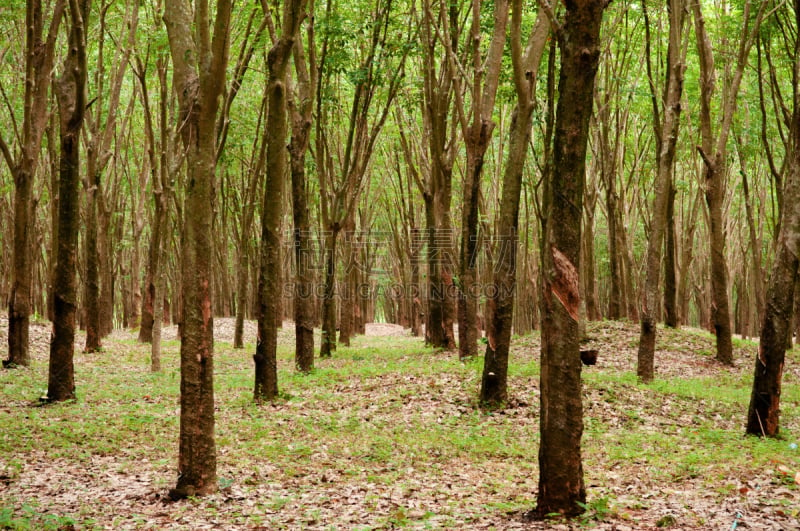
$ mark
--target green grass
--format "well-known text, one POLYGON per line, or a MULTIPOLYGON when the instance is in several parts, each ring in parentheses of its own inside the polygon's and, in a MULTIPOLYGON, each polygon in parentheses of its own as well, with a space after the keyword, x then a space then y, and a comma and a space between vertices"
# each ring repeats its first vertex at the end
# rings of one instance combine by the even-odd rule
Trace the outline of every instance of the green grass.
MULTIPOLYGON (((479 409, 476 400, 483 360, 460 362, 454 354, 425 349, 417 339, 357 337, 350 348, 340 347, 330 360, 316 360, 316 369, 309 376, 294 372, 291 348, 279 348, 281 398, 271 404, 255 405, 252 400, 252 352, 218 344, 215 358, 216 427, 220 488, 252 503, 245 506, 224 502, 224 495, 164 508, 173 519, 179 516, 206 522, 216 518, 230 526, 282 528, 302 527, 331 518, 329 508, 356 499, 369 524, 340 521, 338 528, 404 527, 442 529, 469 525, 489 515, 520 513, 532 507, 537 477, 539 368, 536 335, 518 339, 509 368, 512 405, 492 412, 479 409), (285 519, 287 512, 296 516, 296 527, 285 519)), ((800 391, 797 385, 785 385, 782 405, 784 428, 782 438, 765 440, 743 436, 743 422, 750 391, 750 370, 713 370, 705 377, 658 379, 648 386, 639 383, 634 372, 598 368, 584 371, 585 412, 583 453, 591 490, 582 524, 632 518, 632 502, 618 499, 612 487, 623 477, 645 477, 655 485, 671 484, 708 491, 720 499, 738 496, 738 483, 762 476, 793 492, 798 488, 778 467, 800 470, 800 450, 789 450, 788 444, 799 439, 800 391)), ((179 415, 178 342, 165 343, 162 373, 149 373, 148 348, 133 341, 108 341, 105 352, 77 356, 77 401, 38 408, 47 366, 40 357, 30 369, 0 372, 0 475, 16 485, 32 462, 57 474, 85 470, 100 486, 106 471, 123 478, 147 474, 149 492, 166 491, 174 481, 179 415)), ((95 501, 80 499, 67 508, 52 496, 31 500, 0 492, 0 529, 55 529, 72 524, 89 529, 98 518, 113 526, 146 527, 153 516, 144 513, 147 502, 109 520, 95 501)), ((669 331, 662 341, 702 355, 706 333, 669 331)), ((790 351, 787 363, 798 363, 798 354, 790 351)))

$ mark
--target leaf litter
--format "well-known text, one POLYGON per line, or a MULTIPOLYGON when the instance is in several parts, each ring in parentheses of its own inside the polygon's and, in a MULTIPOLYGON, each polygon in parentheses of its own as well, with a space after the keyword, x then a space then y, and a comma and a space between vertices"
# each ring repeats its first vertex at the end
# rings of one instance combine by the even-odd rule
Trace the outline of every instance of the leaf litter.
MULTIPOLYGON (((280 360, 282 399, 260 407, 251 404, 251 349, 231 350, 233 320, 217 318, 217 426, 219 493, 199 499, 171 503, 166 494, 176 477, 178 349, 173 326, 165 329, 164 372, 157 376, 148 374, 148 346, 136 344, 133 331, 116 331, 99 354, 76 353, 79 400, 72 404, 32 408, 37 389, 19 388, 46 382, 47 326, 32 328, 33 368, 1 373, 0 425, 9 426, 0 440, 0 513, 28 519, 33 530, 61 516, 64 529, 608 529, 800 529, 800 451, 790 445, 800 437, 799 356, 792 350, 786 366, 781 440, 765 441, 742 437, 755 344, 737 341, 735 369, 713 361, 713 337, 701 331, 659 330, 656 384, 648 388, 635 382, 637 325, 621 322, 588 323, 589 346, 601 352, 597 366, 584 370, 584 467, 588 495, 586 516, 571 522, 530 522, 523 517, 535 504, 538 476, 538 335, 515 338, 509 387, 512 398, 504 409, 483 412, 475 401, 482 362, 459 363, 456 354, 431 351, 394 325, 368 326, 367 335, 355 339, 351 348, 340 347, 331 360, 317 360, 317 370, 310 378, 292 374, 292 326, 282 328, 280 360), (682 381, 716 382, 735 392, 703 393, 682 381)), ((247 323, 244 341, 254 342, 254 323, 247 323)))

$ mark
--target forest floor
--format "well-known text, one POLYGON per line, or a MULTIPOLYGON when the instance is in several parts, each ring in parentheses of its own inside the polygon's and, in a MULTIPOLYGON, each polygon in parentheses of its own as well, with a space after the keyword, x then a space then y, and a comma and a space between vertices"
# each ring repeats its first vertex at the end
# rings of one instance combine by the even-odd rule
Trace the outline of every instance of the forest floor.
MULTIPOLYGON (((39 408, 36 401, 46 390, 49 325, 43 322, 32 327, 32 368, 0 371, 0 529, 495 529, 504 530, 541 529, 800 529, 800 396, 800 350, 788 352, 782 406, 782 438, 766 440, 742 435, 757 344, 736 339, 736 368, 727 368, 713 361, 713 336, 698 330, 659 330, 656 382, 645 386, 634 375, 638 326, 621 322, 588 323, 589 347, 600 349, 598 365, 584 368, 584 468, 588 496, 585 515, 574 522, 526 522, 523 517, 535 504, 538 476, 538 334, 514 339, 510 372, 510 403, 502 410, 482 411, 476 402, 482 359, 461 364, 456 353, 432 351, 399 327, 374 324, 348 348, 340 347, 331 360, 316 360, 317 368, 309 377, 294 373, 292 358, 293 327, 280 331, 280 400, 260 407, 252 402, 252 357, 255 326, 248 323, 245 351, 231 349, 232 320, 216 320, 216 385, 219 492, 208 497, 171 502, 166 494, 176 481, 178 421, 179 360, 174 328, 166 329, 162 373, 149 372, 149 346, 138 344, 133 331, 118 331, 105 340, 104 352, 75 355, 78 400, 39 408)), ((6 323, 0 320, 0 345, 5 345, 6 323)))

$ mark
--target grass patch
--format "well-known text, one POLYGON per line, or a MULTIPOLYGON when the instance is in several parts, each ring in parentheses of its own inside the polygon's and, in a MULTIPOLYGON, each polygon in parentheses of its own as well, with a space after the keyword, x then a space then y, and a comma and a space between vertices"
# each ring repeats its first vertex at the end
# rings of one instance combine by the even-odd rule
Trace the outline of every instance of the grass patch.
MULTIPOLYGON (((106 341, 106 352, 76 356, 77 401, 35 408, 47 376, 45 359, 39 355, 31 368, 0 373, 0 529, 51 529, 101 526, 162 528, 175 521, 186 528, 203 525, 280 529, 331 526, 350 529, 496 527, 534 507, 538 477, 537 456, 539 444, 538 335, 516 338, 509 367, 510 397, 508 406, 487 413, 476 406, 483 358, 460 362, 456 353, 437 352, 408 337, 358 337, 306 375, 294 372, 292 345, 282 343, 278 355, 281 398, 272 404, 253 404, 252 349, 234 350, 226 343, 217 344, 215 383, 220 494, 164 507, 160 498, 175 481, 179 408, 179 343, 165 343, 161 374, 149 373, 149 349, 133 340, 106 341)), ((588 335, 605 341, 599 365, 584 371, 585 414, 583 448, 589 493, 582 525, 615 520, 634 527, 652 527, 663 514, 657 500, 668 499, 664 486, 731 504, 744 502, 742 489, 758 492, 760 501, 791 517, 790 495, 799 491, 790 472, 800 471, 800 451, 789 446, 800 434, 800 391, 795 384, 783 387, 783 438, 766 440, 742 436, 752 377, 749 362, 734 370, 695 362, 712 345, 709 333, 665 330, 658 341, 684 356, 669 363, 695 363, 685 377, 659 377, 650 385, 639 384, 630 364, 636 351, 608 345, 629 345, 637 327, 627 323, 590 323, 588 335)), ((717 527, 713 512, 677 514, 678 524, 717 527)), ((777 513, 764 510, 761 521, 784 522, 777 513)), ((797 350, 787 354, 787 367, 800 361, 797 350)), ((787 382, 797 382, 797 373, 787 369, 787 382)))

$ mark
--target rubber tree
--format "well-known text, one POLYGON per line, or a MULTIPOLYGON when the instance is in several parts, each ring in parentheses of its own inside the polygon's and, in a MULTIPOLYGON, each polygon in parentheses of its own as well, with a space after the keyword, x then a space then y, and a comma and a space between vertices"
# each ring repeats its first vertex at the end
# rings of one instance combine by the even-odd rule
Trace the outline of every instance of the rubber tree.
POLYGON ((494 266, 493 295, 488 301, 492 309, 487 334, 487 345, 481 382, 480 399, 485 405, 498 406, 507 400, 507 383, 508 363, 515 299, 520 196, 522 189, 522 177, 531 136, 537 74, 549 32, 549 23, 543 14, 539 16, 523 51, 522 45, 521 22, 522 0, 514 0, 510 33, 510 42, 514 84, 517 100, 512 116, 509 137, 510 137, 503 177, 503 185, 497 230, 502 250, 494 266))
POLYGON ((32 250, 33 187, 43 136, 47 125, 49 104, 48 97, 52 81, 56 41, 66 4, 66 0, 57 0, 53 6, 51 22, 45 35, 45 13, 41 0, 28 0, 26 4, 25 27, 25 80, 23 114, 20 131, 15 132, 20 142, 14 153, 0 133, 0 150, 10 170, 14 182, 12 282, 8 302, 8 359, 3 362, 4 366, 29 366, 29 328, 31 308, 32 250))
POLYGON ((506 0, 494 1, 493 18, 494 22, 489 45, 484 58, 481 43, 481 0, 471 0, 471 16, 470 41, 472 65, 469 82, 471 124, 467 122, 460 91, 455 92, 466 152, 466 171, 462 191, 462 215, 459 269, 458 326, 459 334, 459 354, 462 359, 476 355, 479 332, 477 320, 478 293, 477 270, 479 207, 484 160, 496 125, 493 117, 506 39, 510 2, 506 0))
MULTIPOLYGON (((313 250, 309 210, 308 180, 305 169, 307 152, 310 145, 310 135, 315 104, 316 64, 313 17, 307 22, 306 37, 308 44, 308 53, 302 39, 296 39, 293 51, 295 74, 293 97, 289 101, 291 136, 289 146, 293 213, 293 235, 296 271, 294 292, 295 348, 295 365, 298 372, 309 373, 314 369, 314 343, 313 332, 314 326, 313 297, 313 250)), ((313 14, 314 4, 312 0, 308 9, 313 14)))
POLYGON ((705 199, 708 211, 712 302, 712 319, 716 337, 716 359, 724 364, 733 365, 732 332, 728 292, 728 270, 725 256, 726 236, 724 228, 723 209, 726 193, 727 157, 727 145, 736 108, 738 95, 750 50, 757 37, 760 25, 769 2, 758 2, 756 13, 752 14, 753 2, 748 0, 743 5, 742 22, 734 66, 719 105, 719 115, 715 121, 712 117, 712 101, 715 91, 715 63, 710 37, 708 33, 700 2, 692 2, 692 8, 700 69, 700 122, 701 144, 697 148, 704 162, 705 199))
POLYGON ((68 49, 65 55, 62 71, 56 82, 55 90, 59 111, 60 149, 59 158, 59 189, 57 255, 53 284, 54 307, 53 332, 50 347, 47 402, 56 402, 75 398, 74 367, 73 362, 78 293, 77 284, 77 271, 78 235, 80 224, 79 203, 80 171, 80 138, 87 102, 86 16, 89 12, 89 0, 69 0, 69 22, 68 49))
POLYGON ((166 2, 164 17, 173 65, 173 89, 178 94, 180 134, 186 157, 185 211, 192 213, 184 219, 181 257, 182 323, 180 356, 181 360, 179 466, 179 477, 175 488, 170 491, 170 496, 175 499, 212 493, 217 490, 215 441, 214 434, 214 361, 212 301, 213 213, 212 207, 216 162, 216 120, 228 62, 229 34, 232 0, 217 1, 213 21, 208 0, 196 0, 193 4, 187 1, 166 2))
POLYGON ((653 104, 653 118, 656 141, 656 162, 655 189, 646 258, 646 279, 641 301, 640 315, 641 321, 637 368, 638 377, 645 382, 651 382, 654 376, 654 361, 658 308, 661 303, 660 280, 663 244, 667 226, 668 203, 672 187, 673 171, 680 119, 686 48, 684 35, 685 7, 683 0, 669 0, 667 7, 669 19, 669 38, 665 71, 666 81, 663 91, 663 117, 655 98, 655 82, 649 75, 653 104))
POLYGON ((578 313, 580 302, 579 281, 582 210, 589 122, 592 114, 594 84, 600 56, 600 27, 607 0, 567 0, 564 22, 558 23, 547 5, 543 4, 551 19, 561 54, 551 180, 546 201, 546 229, 543 248, 541 290, 542 319, 540 433, 539 463, 540 475, 536 513, 542 517, 556 513, 568 516, 580 514, 586 499, 581 452, 583 421, 579 321, 578 313))
MULTIPOLYGON (((758 353, 755 362, 754 377, 746 424, 746 434, 774 437, 779 434, 780 422, 780 404, 787 337, 792 331, 792 309, 796 295, 795 282, 797 277, 800 252, 800 91, 796 82, 800 77, 800 39, 795 39, 793 51, 793 80, 792 88, 793 104, 790 126, 791 149, 787 155, 784 177, 783 204, 781 211, 780 230, 777 242, 777 253, 768 284, 766 299, 766 307, 760 334, 758 353)), ((793 5, 795 27, 800 27, 800 0, 794 0, 793 5)))
POLYGON ((265 126, 267 163, 261 223, 261 255, 259 271, 257 300, 258 308, 258 332, 255 356, 255 379, 254 396, 256 401, 276 399, 278 392, 277 369, 277 337, 278 323, 281 318, 279 300, 282 292, 281 225, 285 192, 287 159, 286 143, 288 131, 287 100, 289 96, 288 77, 289 63, 302 19, 305 15, 305 0, 293 0, 284 4, 280 37, 268 52, 268 99, 265 126))
MULTIPOLYGON (((456 78, 460 75, 454 57, 463 30, 461 4, 454 2, 423 0, 422 7, 420 42, 422 49, 423 99, 423 137, 425 144, 421 149, 426 167, 421 178, 417 179, 417 185, 423 197, 426 217, 428 285, 425 342, 436 348, 452 349, 456 347, 453 325, 455 317, 454 290, 454 266, 456 259, 453 247, 451 206, 453 169, 459 137, 454 124, 454 101, 456 92, 462 90, 456 78)), ((407 163, 413 159, 409 141, 403 141, 403 147, 407 163)))
POLYGON ((120 50, 115 54, 110 75, 107 80, 105 68, 105 34, 109 32, 106 18, 110 4, 103 5, 99 12, 99 30, 101 37, 98 41, 97 62, 93 82, 93 90, 97 97, 86 112, 86 162, 87 170, 84 182, 86 197, 85 250, 86 260, 84 294, 86 325, 85 351, 89 352, 101 350, 101 338, 111 333, 113 312, 113 305, 108 227, 109 210, 104 197, 103 174, 112 158, 111 144, 118 132, 116 127, 122 87, 135 41, 138 19, 139 5, 137 1, 128 2, 125 20, 127 35, 120 50))

